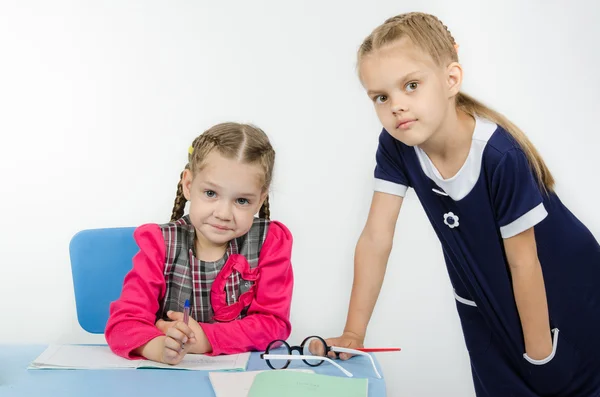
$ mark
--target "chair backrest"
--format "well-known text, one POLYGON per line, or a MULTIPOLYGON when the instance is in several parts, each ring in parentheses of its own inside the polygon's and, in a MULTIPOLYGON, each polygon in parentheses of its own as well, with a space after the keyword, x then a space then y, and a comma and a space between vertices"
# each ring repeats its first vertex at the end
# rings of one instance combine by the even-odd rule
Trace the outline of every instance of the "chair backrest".
POLYGON ((132 267, 132 259, 139 249, 133 237, 134 227, 126 228, 111 228, 84 230, 77 233, 72 239, 69 246, 78 321, 82 328, 91 333, 99 334, 104 333, 105 326, 109 316, 109 304, 120 296, 125 275, 132 267))

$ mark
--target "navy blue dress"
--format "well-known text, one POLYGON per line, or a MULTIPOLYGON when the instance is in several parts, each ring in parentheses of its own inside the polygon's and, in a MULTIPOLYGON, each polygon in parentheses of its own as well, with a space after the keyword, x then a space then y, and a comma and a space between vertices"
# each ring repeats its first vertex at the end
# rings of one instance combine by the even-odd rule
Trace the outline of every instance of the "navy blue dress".
POLYGON ((417 147, 408 147, 383 130, 376 155, 375 190, 403 197, 409 187, 414 189, 442 245, 444 257, 455 294, 458 312, 471 361, 473 379, 478 397, 514 396, 525 397, 553 396, 590 397, 600 395, 600 246, 592 234, 562 203, 557 195, 541 190, 528 164, 525 154, 507 131, 486 120, 477 119, 470 153, 463 167, 453 178, 443 179, 424 151, 417 147), (525 355, 523 334, 514 296, 503 240, 532 227, 534 231, 545 283, 553 341, 553 352, 548 358, 536 361, 525 355))

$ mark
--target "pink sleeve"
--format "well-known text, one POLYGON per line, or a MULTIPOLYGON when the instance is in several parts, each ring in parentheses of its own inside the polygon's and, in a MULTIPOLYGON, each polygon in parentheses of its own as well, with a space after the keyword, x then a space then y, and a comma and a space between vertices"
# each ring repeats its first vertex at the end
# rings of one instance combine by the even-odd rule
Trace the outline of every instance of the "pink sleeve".
POLYGON ((120 356, 132 359, 141 357, 133 353, 133 350, 145 344, 151 340, 164 334, 155 325, 156 314, 159 309, 159 302, 164 296, 166 287, 164 275, 165 257, 165 245, 163 236, 159 226, 155 224, 142 225, 134 231, 134 237, 140 249, 133 259, 133 268, 125 277, 121 296, 110 305, 110 315, 106 327, 105 334, 107 342, 113 352, 120 356))
POLYGON ((209 355, 232 354, 249 351, 264 350, 271 341, 278 339, 286 340, 291 333, 290 310, 293 287, 293 275, 291 263, 292 236, 288 229, 281 223, 273 221, 269 227, 268 234, 261 250, 258 263, 259 277, 256 283, 256 295, 249 307, 246 318, 225 323, 200 323, 213 349, 209 355))

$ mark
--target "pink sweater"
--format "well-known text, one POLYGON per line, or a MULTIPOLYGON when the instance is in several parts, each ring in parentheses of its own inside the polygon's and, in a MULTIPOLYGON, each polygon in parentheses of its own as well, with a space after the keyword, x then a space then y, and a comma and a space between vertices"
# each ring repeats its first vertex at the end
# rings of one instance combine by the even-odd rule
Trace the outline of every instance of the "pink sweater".
MULTIPOLYGON (((231 354, 255 350, 259 351, 264 350, 271 341, 278 339, 286 340, 292 331, 289 319, 293 284, 293 275, 291 263, 292 235, 284 225, 276 221, 272 221, 260 253, 257 267, 259 274, 256 284, 256 293, 248 309, 246 317, 229 322, 199 323, 212 347, 210 355, 231 354)), ((110 305, 110 315, 105 332, 108 344, 114 353, 125 358, 137 359, 142 358, 132 353, 135 349, 164 334, 155 326, 155 318, 166 291, 164 272, 165 264, 165 243, 160 227, 155 224, 147 224, 135 229, 134 237, 140 249, 133 259, 133 269, 126 275, 120 298, 110 305)))

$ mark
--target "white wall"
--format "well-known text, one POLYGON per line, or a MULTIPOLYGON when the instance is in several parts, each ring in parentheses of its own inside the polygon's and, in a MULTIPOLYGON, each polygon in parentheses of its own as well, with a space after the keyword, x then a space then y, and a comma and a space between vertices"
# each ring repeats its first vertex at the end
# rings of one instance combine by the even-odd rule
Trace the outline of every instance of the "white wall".
MULTIPOLYGON (((363 38, 387 17, 416 9, 436 14, 449 26, 460 47, 459 54, 466 70, 465 90, 505 113, 530 135, 558 179, 558 191, 566 204, 600 237, 600 214, 596 208, 600 188, 597 177, 599 93, 598 48, 600 6, 595 2, 549 1, 381 1, 377 3, 255 1, 230 3, 214 1, 4 1, 0 2, 0 206, 3 225, 0 237, 0 297, 5 306, 0 327, 0 343, 39 343, 92 340, 76 327, 68 250, 70 236, 81 229, 168 221, 177 181, 191 139, 214 123, 229 120, 255 122, 269 134, 279 155, 272 197, 272 214, 290 227, 295 237, 294 260, 296 279, 293 308, 294 343, 311 333, 331 337, 342 331, 351 284, 353 249, 369 208, 376 143, 380 126, 355 76, 355 51, 363 38)), ((473 396, 470 369, 439 244, 413 192, 409 193, 402 211, 388 274, 367 338, 368 344, 402 346, 402 353, 381 356, 390 396, 473 396)))

